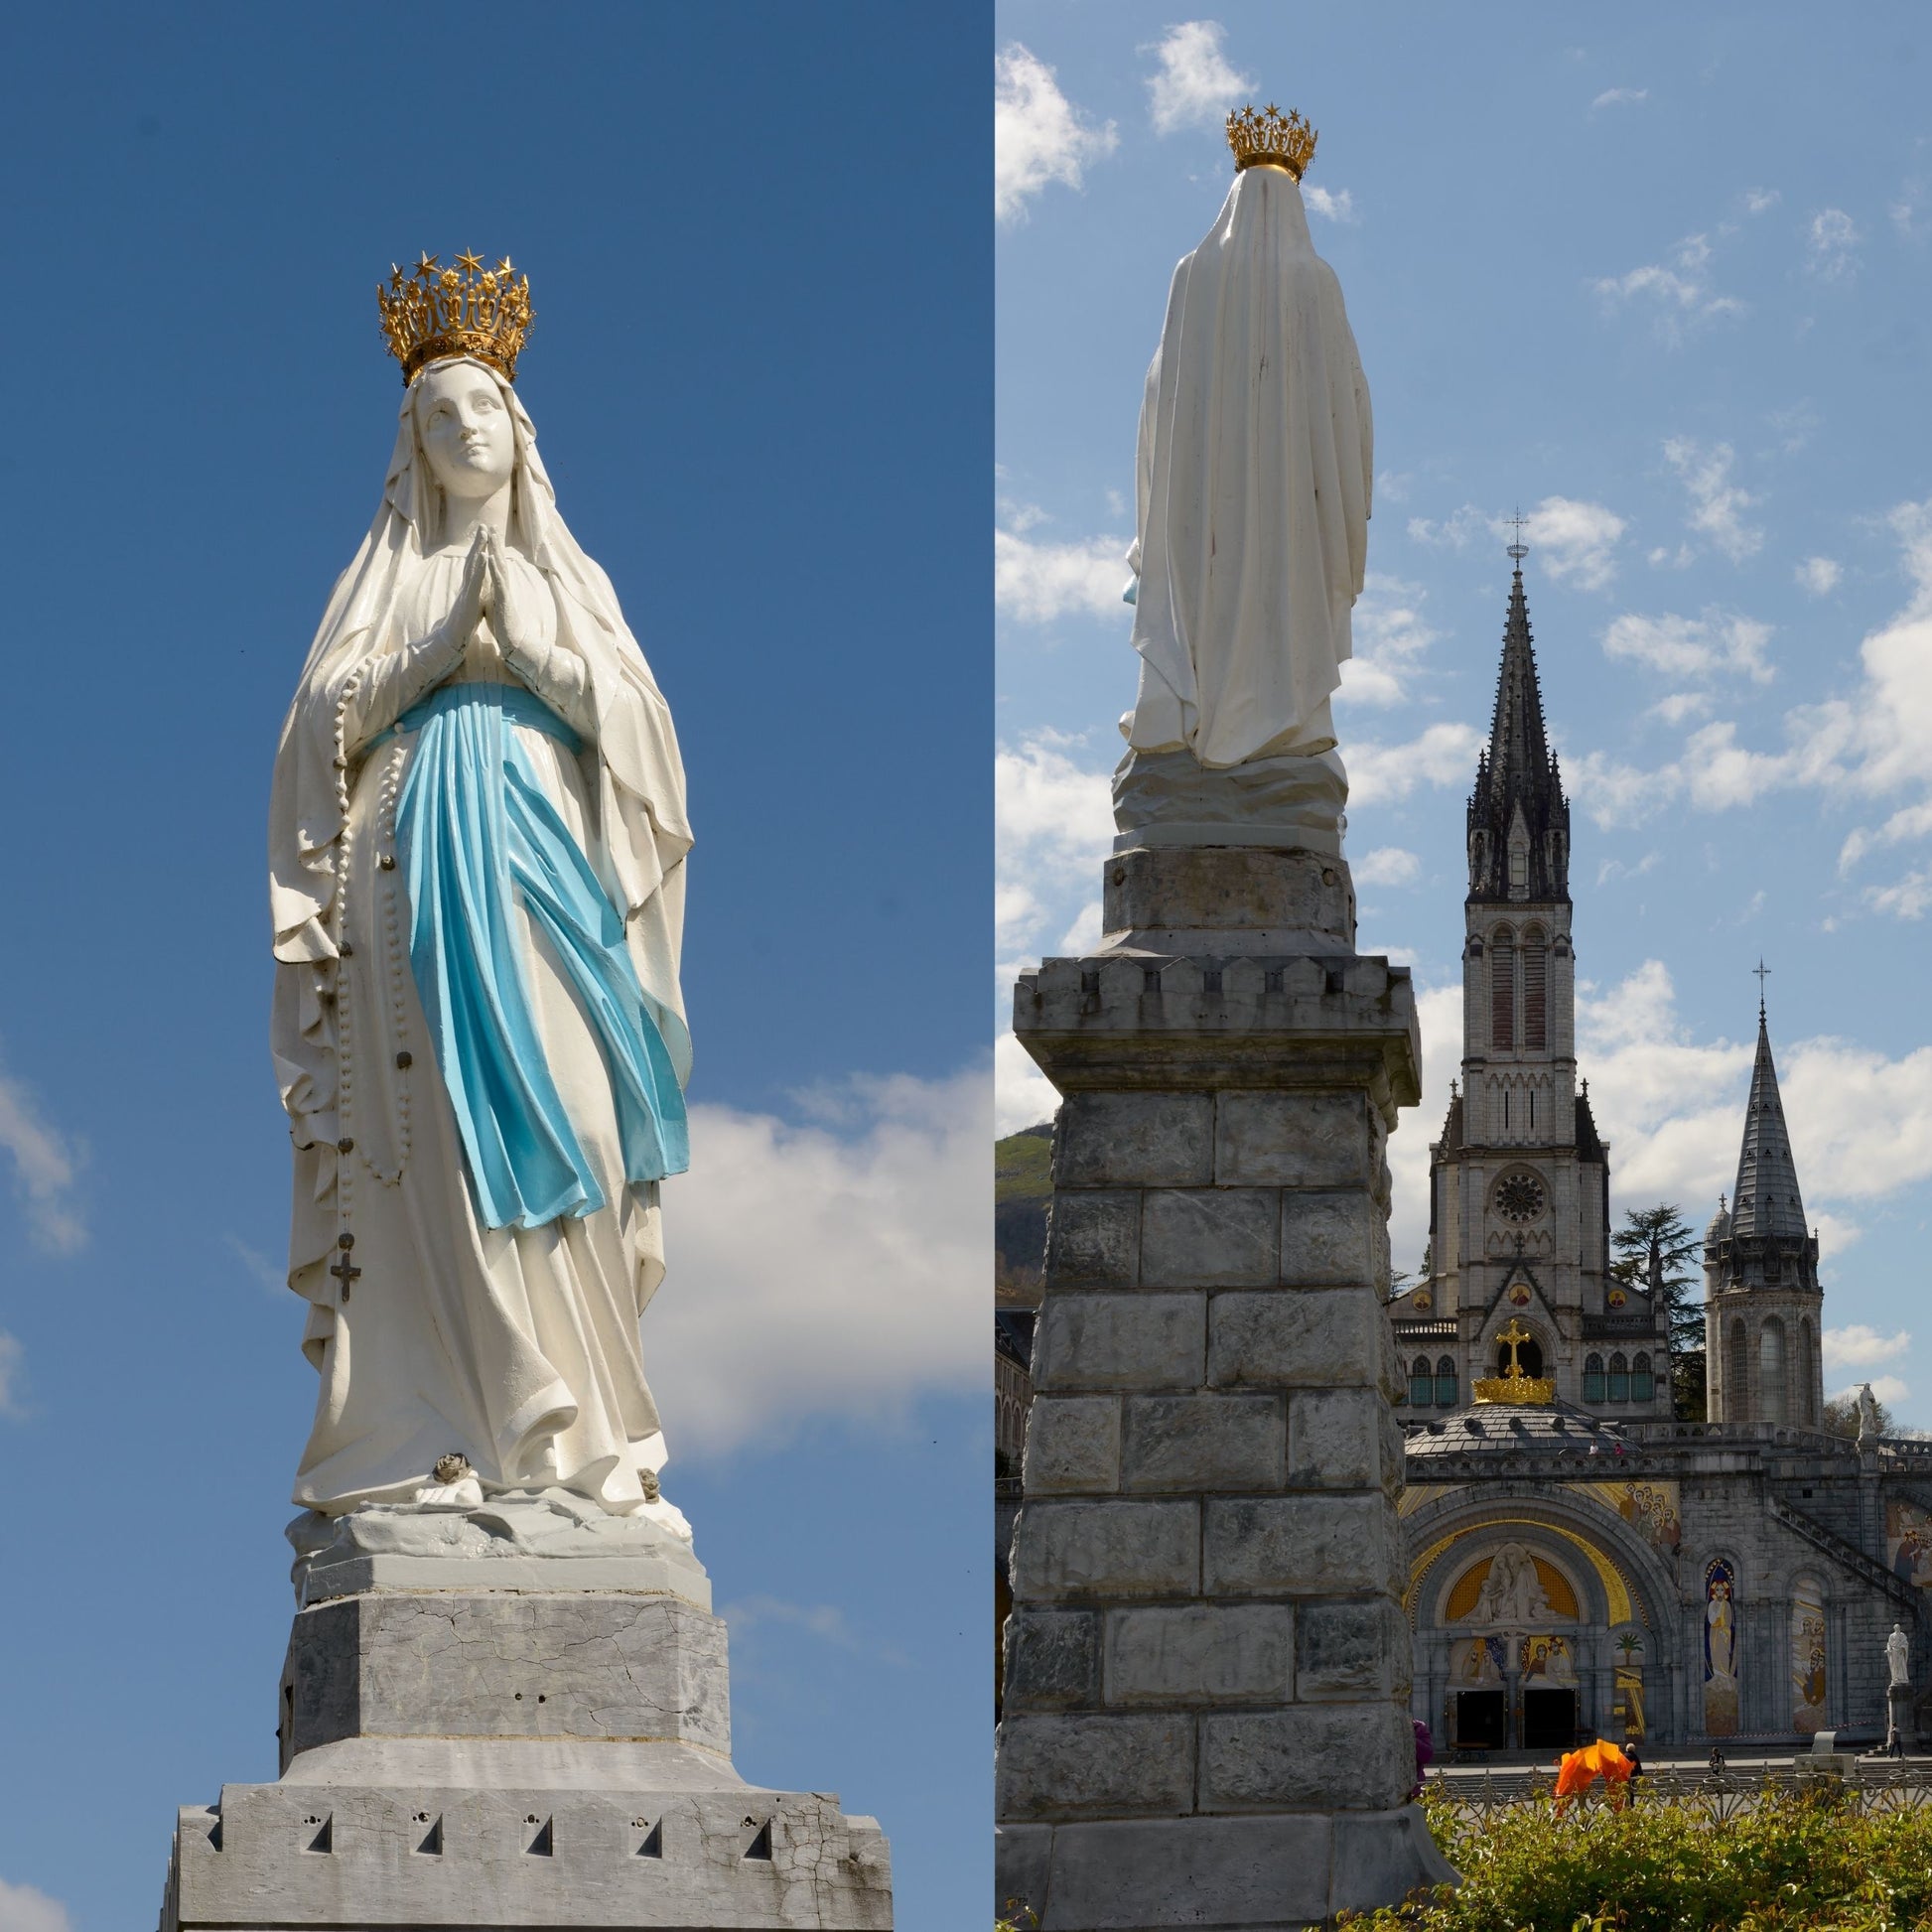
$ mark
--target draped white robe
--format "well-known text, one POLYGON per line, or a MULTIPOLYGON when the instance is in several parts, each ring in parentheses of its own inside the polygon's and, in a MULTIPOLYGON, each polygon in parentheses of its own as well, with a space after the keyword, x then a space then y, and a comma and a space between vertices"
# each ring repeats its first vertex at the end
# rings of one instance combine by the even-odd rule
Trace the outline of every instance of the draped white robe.
POLYGON ((1374 468, 1369 394, 1335 275, 1313 250, 1299 183, 1279 170, 1255 167, 1238 174, 1211 232, 1174 270, 1161 345, 1148 372, 1140 429, 1137 539, 1129 558, 1138 575, 1133 643, 1141 658, 1140 692, 1122 729, 1136 753, 1191 752, 1202 766, 1227 767, 1261 757, 1319 755, 1335 744, 1328 704, 1351 648, 1350 610, 1363 585, 1374 468))
MULTIPOLYGON (((626 1184, 610 1079, 590 1022, 549 945, 519 907, 514 926, 545 1060, 610 1205, 530 1229, 483 1226, 410 966, 406 874, 393 865, 395 809, 416 735, 405 731, 369 747, 438 682, 511 677, 485 636, 452 668, 425 645, 454 604, 465 557, 437 546, 442 510, 406 403, 381 511, 327 612, 282 735, 271 813, 271 895, 277 974, 273 1045, 296 1154, 289 1284, 311 1307, 303 1346, 321 1377, 315 1421, 294 1487, 296 1502, 335 1515, 367 1500, 407 1500, 446 1451, 463 1453, 487 1486, 567 1486, 620 1513, 639 1507, 665 1448, 644 1370, 637 1321, 664 1273, 657 1184, 626 1184)), ((532 727, 514 725, 551 799, 625 917, 630 956, 682 1081, 690 1066, 678 974, 686 825, 682 768, 668 712, 605 580, 558 518, 527 416, 502 384, 517 434, 509 564, 549 670, 530 687, 583 739, 581 755, 532 727)))

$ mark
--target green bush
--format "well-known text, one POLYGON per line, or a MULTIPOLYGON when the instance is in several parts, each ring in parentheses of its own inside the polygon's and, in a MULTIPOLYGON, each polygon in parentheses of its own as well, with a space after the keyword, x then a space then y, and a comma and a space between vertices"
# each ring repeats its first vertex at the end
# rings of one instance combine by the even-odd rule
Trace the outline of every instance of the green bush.
POLYGON ((1458 1809, 1432 1782, 1423 1799, 1437 1843, 1463 1877, 1461 1886, 1372 1914, 1346 1916, 1349 1932, 1916 1932, 1932 1925, 1932 1808, 1861 1817, 1838 1795, 1767 1790, 1732 1818, 1719 1822, 1699 1805, 1640 1798, 1620 1812, 1597 1800, 1559 1814, 1548 1796, 1480 1811, 1458 1809))

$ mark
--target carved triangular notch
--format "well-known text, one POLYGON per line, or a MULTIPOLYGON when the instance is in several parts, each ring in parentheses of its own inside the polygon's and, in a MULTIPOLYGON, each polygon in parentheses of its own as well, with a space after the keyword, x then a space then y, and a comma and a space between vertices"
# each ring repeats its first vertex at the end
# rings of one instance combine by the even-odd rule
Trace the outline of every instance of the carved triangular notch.
POLYGON ((304 1832, 310 1835, 304 1848, 308 1853, 333 1854, 333 1814, 308 1816, 304 1822, 304 1832))
POLYGON ((207 1837, 207 1843, 211 1850, 218 1852, 222 1849, 222 1821, 217 1811, 207 1837))
POLYGON ((636 1818, 633 1822, 633 1830, 641 1831, 643 1835, 634 1856, 661 1860, 664 1856, 663 1847, 662 1820, 651 1822, 636 1818))
POLYGON ((553 1856, 553 1822, 549 1819, 544 1819, 525 1849, 528 1855, 547 1857, 553 1856))
POLYGON ((759 1823, 748 1818, 744 1823, 748 1826, 758 1825, 756 1831, 742 1856, 744 1860, 771 1861, 772 1857, 770 1826, 769 1822, 759 1823))
POLYGON ((443 1821, 440 1814, 433 1818, 428 1813, 418 1813, 414 1815, 414 1823, 423 1830, 423 1836, 415 1848, 418 1855, 441 1856, 443 1852, 443 1821))

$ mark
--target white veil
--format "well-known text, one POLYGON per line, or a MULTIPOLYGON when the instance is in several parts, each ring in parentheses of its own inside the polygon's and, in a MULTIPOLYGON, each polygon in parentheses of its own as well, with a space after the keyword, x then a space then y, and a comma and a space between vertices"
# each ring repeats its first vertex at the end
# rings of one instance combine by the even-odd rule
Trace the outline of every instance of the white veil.
MULTIPOLYGON (((443 501, 417 437, 413 385, 406 391, 380 507, 351 564, 335 586, 283 727, 270 793, 270 888, 274 955, 280 966, 272 1030, 278 1076, 299 1148, 313 1148, 322 1166, 314 1180, 318 1198, 334 1184, 334 1046, 318 982, 337 948, 327 928, 345 827, 337 763, 339 704, 351 675, 371 657, 400 645, 396 620, 411 579, 439 538, 443 501)), ((557 644, 575 652, 588 667, 595 736, 597 821, 589 858, 625 920, 631 957, 681 1082, 688 1078, 691 1052, 679 980, 686 856, 691 844, 682 765, 669 711, 602 569, 582 551, 558 511, 529 418, 506 379, 489 367, 515 428, 510 539, 550 581, 557 612, 557 644)))
POLYGON ((1313 250, 1300 185, 1278 169, 1253 168, 1238 174, 1211 231, 1174 270, 1161 347, 1149 372, 1140 431, 1138 537, 1130 558, 1139 574, 1133 641, 1144 662, 1140 698, 1127 733, 1137 752, 1189 749, 1203 766, 1223 767, 1276 753, 1317 754, 1333 742, 1326 707, 1351 649, 1350 609, 1363 584, 1372 482, 1372 425, 1368 392, 1336 276, 1313 250))

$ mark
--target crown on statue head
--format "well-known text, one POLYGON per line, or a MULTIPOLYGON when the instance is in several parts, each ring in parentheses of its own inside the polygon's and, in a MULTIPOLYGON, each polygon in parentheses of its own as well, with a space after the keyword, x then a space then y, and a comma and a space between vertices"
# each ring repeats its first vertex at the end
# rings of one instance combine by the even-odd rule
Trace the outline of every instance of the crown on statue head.
POLYGON ((1314 151, 1318 134, 1298 111, 1291 110, 1285 114, 1272 103, 1259 113, 1250 104, 1227 115, 1227 139, 1236 161, 1237 172, 1259 165, 1276 165, 1285 168, 1299 183, 1314 151))
POLYGON ((389 350, 400 360, 405 385, 428 362, 452 356, 472 356, 484 360, 513 382, 515 363, 533 319, 527 274, 514 278, 507 255, 490 270, 473 250, 455 257, 455 266, 442 269, 436 257, 424 254, 412 272, 393 266, 387 286, 378 285, 379 316, 389 350))

